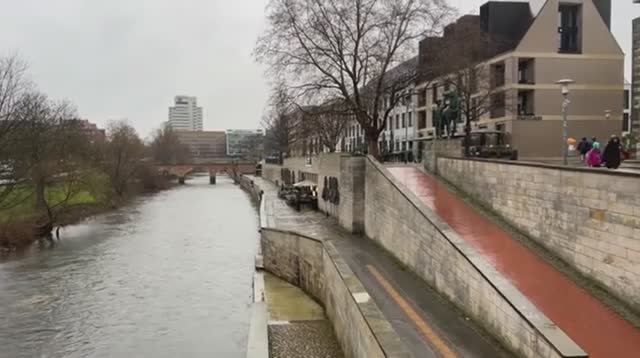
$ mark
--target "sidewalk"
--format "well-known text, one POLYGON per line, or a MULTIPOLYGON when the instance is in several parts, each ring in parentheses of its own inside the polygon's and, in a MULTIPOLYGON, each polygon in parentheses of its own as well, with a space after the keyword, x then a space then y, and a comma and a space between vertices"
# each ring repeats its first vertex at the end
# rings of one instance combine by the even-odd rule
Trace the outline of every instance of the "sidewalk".
POLYGON ((500 272, 506 276, 521 292, 593 358, 628 357, 640 357, 640 331, 623 319, 532 252, 502 229, 478 212, 446 188, 442 183, 413 167, 389 167, 389 171, 462 237, 488 258, 500 272))
POLYGON ((265 211, 263 221, 269 227, 298 232, 324 240, 331 240, 350 267, 358 277, 370 295, 401 338, 414 357, 505 357, 509 355, 500 349, 495 341, 487 337, 458 311, 416 276, 405 270, 383 250, 369 240, 345 232, 333 219, 325 217, 322 213, 310 211, 297 212, 278 199, 275 185, 261 178, 251 178, 264 192, 265 211))

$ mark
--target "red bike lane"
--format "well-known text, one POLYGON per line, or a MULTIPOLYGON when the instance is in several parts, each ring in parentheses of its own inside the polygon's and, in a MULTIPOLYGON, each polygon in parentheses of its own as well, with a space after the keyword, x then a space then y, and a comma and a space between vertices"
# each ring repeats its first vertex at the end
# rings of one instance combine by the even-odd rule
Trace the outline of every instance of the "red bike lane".
POLYGON ((440 216, 462 238, 471 244, 481 253, 548 317, 593 358, 640 357, 640 331, 572 281, 565 275, 539 257, 534 253, 453 193, 445 186, 432 177, 413 167, 390 167, 389 172, 440 216))

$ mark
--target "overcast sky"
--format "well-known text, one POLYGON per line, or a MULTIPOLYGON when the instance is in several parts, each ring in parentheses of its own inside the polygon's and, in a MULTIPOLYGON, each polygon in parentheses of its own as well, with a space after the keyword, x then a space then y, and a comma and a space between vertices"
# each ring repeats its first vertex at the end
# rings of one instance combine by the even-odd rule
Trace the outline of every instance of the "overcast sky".
MULTIPOLYGON (((144 137, 167 119, 168 108, 176 94, 196 95, 204 110, 205 129, 258 128, 268 92, 262 69, 255 64, 251 55, 256 38, 264 27, 264 6, 268 0, 184 0, 176 1, 152 0, 0 0, 0 52, 18 52, 30 65, 32 77, 41 89, 53 97, 71 99, 77 106, 82 116, 103 126, 110 119, 127 118, 144 137)), ((640 16, 640 5, 632 5, 632 0, 614 0, 613 31, 625 52, 631 52, 631 19, 640 16)), ((464 12, 478 12, 478 7, 486 0, 449 0, 464 12)))

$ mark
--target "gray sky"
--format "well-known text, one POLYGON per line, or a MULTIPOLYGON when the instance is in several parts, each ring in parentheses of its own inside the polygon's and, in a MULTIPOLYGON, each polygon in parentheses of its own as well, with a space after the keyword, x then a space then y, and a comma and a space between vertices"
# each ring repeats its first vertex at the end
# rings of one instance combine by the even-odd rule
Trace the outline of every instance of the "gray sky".
MULTIPOLYGON (((32 77, 41 89, 53 97, 70 99, 77 105, 82 116, 103 126, 109 119, 126 118, 145 136, 167 119, 168 108, 176 94, 196 95, 204 110, 205 129, 258 128, 267 97, 268 88, 261 69, 252 61, 251 52, 264 24, 264 6, 268 0, 185 0, 177 1, 155 0, 0 0, 0 52, 17 52, 30 63, 32 77)), ((614 0, 613 31, 625 52, 631 53, 631 19, 640 16, 640 5, 632 5, 632 0, 614 0)), ((463 12, 477 12, 484 0, 449 0, 463 12)))

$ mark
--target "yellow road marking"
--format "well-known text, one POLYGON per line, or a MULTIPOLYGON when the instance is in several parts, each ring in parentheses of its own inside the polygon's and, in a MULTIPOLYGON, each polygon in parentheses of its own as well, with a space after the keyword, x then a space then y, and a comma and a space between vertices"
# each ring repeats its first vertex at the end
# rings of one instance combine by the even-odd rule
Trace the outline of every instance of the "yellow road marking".
POLYGON ((370 265, 366 265, 367 268, 373 276, 381 285, 404 312, 415 324, 423 335, 432 345, 443 358, 454 358, 458 356, 455 353, 422 318, 415 310, 389 282, 385 278, 376 268, 370 265))

